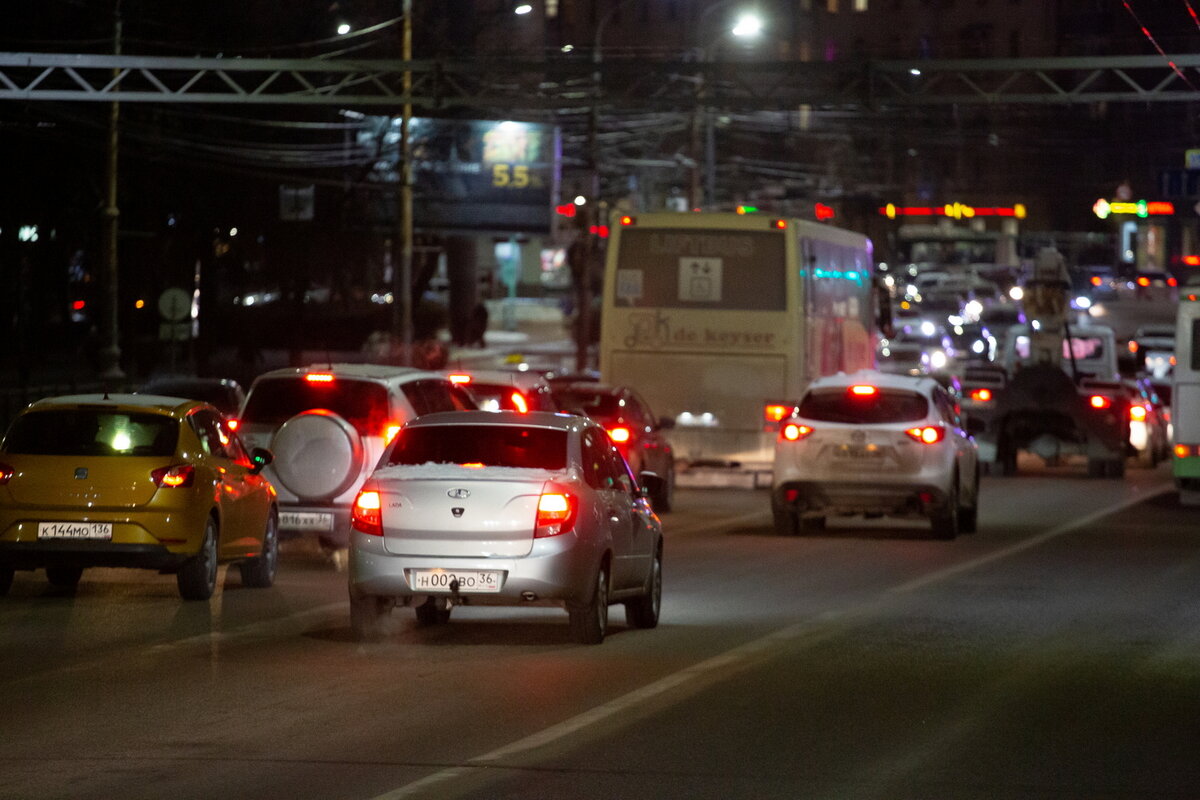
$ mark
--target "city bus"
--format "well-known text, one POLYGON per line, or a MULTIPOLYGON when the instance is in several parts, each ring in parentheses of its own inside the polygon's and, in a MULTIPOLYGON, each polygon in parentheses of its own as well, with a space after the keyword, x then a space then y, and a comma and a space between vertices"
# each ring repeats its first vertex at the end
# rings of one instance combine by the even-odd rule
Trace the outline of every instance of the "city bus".
POLYGON ((1200 293, 1190 291, 1181 295, 1177 312, 1171 407, 1174 443, 1173 472, 1181 503, 1188 505, 1200 505, 1200 293))
POLYGON ((681 466, 726 468, 769 478, 778 419, 791 411, 809 381, 817 377, 874 366, 876 346, 872 244, 867 237, 817 222, 753 214, 656 212, 615 217, 608 248, 602 297, 598 368, 603 382, 636 387, 656 414, 674 428, 668 435, 681 466))

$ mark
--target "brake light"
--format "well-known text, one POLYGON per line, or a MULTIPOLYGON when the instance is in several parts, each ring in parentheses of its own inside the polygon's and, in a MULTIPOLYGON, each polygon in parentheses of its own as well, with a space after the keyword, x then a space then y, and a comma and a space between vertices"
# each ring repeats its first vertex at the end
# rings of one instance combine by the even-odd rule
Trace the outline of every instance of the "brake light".
POLYGON ((317 384, 329 384, 334 382, 334 376, 329 373, 309 373, 305 375, 305 380, 310 383, 317 384))
POLYGON ((1193 457, 1200 454, 1200 448, 1194 445, 1176 444, 1173 449, 1175 456, 1179 458, 1186 458, 1193 457))
POLYGON ((786 423, 781 430, 781 437, 788 441, 800 441, 813 433, 814 429, 810 426, 797 423, 786 423))
POLYGON ((511 401, 515 409, 522 414, 528 413, 529 409, 527 401, 520 392, 514 391, 511 396, 511 401))
POLYGON ((1099 286, 1102 284, 1102 280, 1099 276, 1094 276, 1089 280, 1093 286, 1099 286))
POLYGON ((15 470, 11 466, 4 464, 0 464, 0 485, 6 485, 15 474, 15 470))
POLYGON ((233 418, 228 418, 226 421, 227 427, 232 431, 237 431, 240 426, 240 420, 233 418))
POLYGON ((151 472, 151 478, 158 488, 184 488, 192 485, 194 478, 194 467, 189 464, 181 464, 156 469, 151 472))
POLYGON ((1130 406, 1129 413, 1130 421, 1143 422, 1146 420, 1148 413, 1147 408, 1141 404, 1134 404, 1130 406))
POLYGON ((1177 287, 1178 283, 1177 279, 1173 277, 1168 277, 1166 282, 1169 287, 1177 287))
POLYGON ((548 492, 542 494, 538 501, 535 525, 535 538, 542 538, 555 536, 570 531, 573 527, 577 513, 578 505, 576 498, 567 492, 548 492))
POLYGON ((1142 287, 1146 287, 1150 286, 1150 279, 1144 276, 1137 277, 1137 282, 1138 286, 1142 287))
POLYGON ((1100 395, 1092 395, 1089 399, 1089 404, 1093 409, 1102 410, 1110 408, 1112 405, 1112 399, 1108 397, 1100 395))
POLYGON ((616 427, 609 430, 608 433, 612 441, 619 444, 627 443, 631 437, 631 433, 629 429, 625 427, 616 427))
POLYGON ((969 396, 972 400, 980 402, 990 402, 993 397, 991 390, 986 388, 979 388, 971 391, 969 396))
POLYGON ((351 524, 354 529, 366 534, 377 536, 383 536, 381 517, 381 499, 379 493, 373 490, 361 490, 358 494, 352 507, 351 524))
POLYGON ((945 432, 943 426, 921 426, 908 429, 904 432, 915 440, 923 444, 934 444, 943 440, 945 432))
POLYGON ((451 383, 458 385, 464 385, 470 383, 472 378, 467 374, 452 374, 447 376, 451 383))
POLYGON ((852 394, 859 397, 873 397, 878 393, 878 389, 874 386, 868 385, 855 385, 850 387, 849 391, 852 394))
POLYGON ((763 418, 765 422, 773 425, 778 423, 791 414, 794 410, 794 406, 779 404, 766 404, 763 409, 763 418))
POLYGON ((396 423, 388 423, 383 430, 383 437, 385 445, 390 443, 398 433, 402 426, 396 423))

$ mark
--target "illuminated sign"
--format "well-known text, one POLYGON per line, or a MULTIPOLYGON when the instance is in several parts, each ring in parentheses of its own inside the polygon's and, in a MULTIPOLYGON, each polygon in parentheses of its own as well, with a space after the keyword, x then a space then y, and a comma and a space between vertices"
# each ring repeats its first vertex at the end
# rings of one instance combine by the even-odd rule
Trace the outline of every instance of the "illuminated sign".
POLYGON ((957 202, 940 206, 904 207, 890 203, 879 209, 879 213, 891 219, 906 216, 941 216, 956 219, 966 219, 991 216, 1024 219, 1027 213, 1026 208, 1023 204, 1016 204, 1011 207, 975 207, 957 202))
POLYGON ((1105 219, 1112 215, 1135 215, 1142 218, 1160 215, 1173 215, 1175 211, 1173 203, 1164 201, 1152 201, 1140 200, 1127 202, 1119 201, 1111 201, 1101 198, 1096 201, 1093 206, 1093 211, 1098 218, 1105 219))

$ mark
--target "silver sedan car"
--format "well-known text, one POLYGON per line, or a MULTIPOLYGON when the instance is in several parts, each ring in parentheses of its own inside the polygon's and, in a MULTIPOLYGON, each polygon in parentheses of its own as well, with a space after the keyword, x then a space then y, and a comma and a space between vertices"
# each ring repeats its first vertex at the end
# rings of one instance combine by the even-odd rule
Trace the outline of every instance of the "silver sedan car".
POLYGON ((360 491, 352 509, 349 587, 353 632, 360 641, 378 638, 384 618, 395 605, 414 606, 418 625, 446 623, 454 605, 565 607, 573 638, 580 643, 599 644, 606 634, 609 604, 623 602, 630 625, 649 629, 658 623, 661 597, 663 535, 661 523, 623 457, 602 426, 586 417, 545 412, 477 412, 430 413, 403 426, 360 491))

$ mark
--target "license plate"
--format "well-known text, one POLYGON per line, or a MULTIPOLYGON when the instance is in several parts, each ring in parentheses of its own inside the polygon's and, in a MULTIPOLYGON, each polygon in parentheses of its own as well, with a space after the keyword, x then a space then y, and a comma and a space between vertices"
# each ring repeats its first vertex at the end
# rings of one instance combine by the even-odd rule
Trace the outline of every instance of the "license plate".
POLYGON ((834 451, 835 456, 840 458, 855 459, 869 459, 882 458, 884 452, 874 445, 860 446, 853 446, 843 445, 834 451))
POLYGON ((281 529, 296 530, 323 531, 328 532, 333 530, 334 524, 334 517, 333 513, 311 512, 291 512, 285 511, 280 513, 279 521, 281 529))
POLYGON ((452 583, 457 580, 459 593, 499 593, 501 586, 501 571, 428 569, 430 570, 411 570, 410 579, 413 590, 450 593, 452 583))
POLYGON ((38 539, 96 540, 112 540, 112 523, 88 522, 43 522, 38 524, 38 539))

